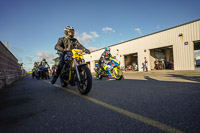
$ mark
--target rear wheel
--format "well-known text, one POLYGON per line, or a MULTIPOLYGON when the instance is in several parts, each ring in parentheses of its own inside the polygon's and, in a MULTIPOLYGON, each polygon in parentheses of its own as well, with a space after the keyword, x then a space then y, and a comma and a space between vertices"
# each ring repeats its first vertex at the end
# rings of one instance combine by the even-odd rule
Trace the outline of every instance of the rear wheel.
POLYGON ((85 95, 89 93, 92 87, 92 76, 90 71, 88 67, 86 66, 82 66, 79 71, 80 76, 80 80, 82 81, 78 82, 78 86, 77 84, 78 90, 79 90, 81 94, 85 95))
POLYGON ((39 78, 40 80, 39 73, 36 73, 36 77, 39 81, 39 78))
POLYGON ((32 79, 34 79, 35 73, 36 72, 32 72, 32 79))
POLYGON ((36 78, 39 80, 40 79, 39 72, 36 72, 36 78))
POLYGON ((41 71, 38 71, 37 74, 37 79, 39 80, 41 76, 41 71))

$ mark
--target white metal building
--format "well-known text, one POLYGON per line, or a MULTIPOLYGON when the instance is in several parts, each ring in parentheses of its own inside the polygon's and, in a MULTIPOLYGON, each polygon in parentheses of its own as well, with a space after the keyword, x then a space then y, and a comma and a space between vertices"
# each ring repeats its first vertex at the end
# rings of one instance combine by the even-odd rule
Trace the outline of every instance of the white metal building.
MULTIPOLYGON (((174 27, 154 33, 144 36, 123 42, 113 45, 109 46, 111 49, 111 54, 117 58, 121 63, 121 67, 124 67, 132 63, 138 64, 138 70, 142 72, 142 64, 144 61, 144 57, 146 57, 148 61, 148 66, 149 70, 154 69, 154 61, 157 59, 161 60, 162 59, 168 62, 173 62, 173 70, 195 70, 194 61, 194 50, 200 49, 200 19, 194 21, 187 23, 174 27)), ((95 62, 97 62, 104 50, 104 48, 97 50, 88 55, 84 55, 84 59, 88 64, 92 72, 94 72, 95 62)))

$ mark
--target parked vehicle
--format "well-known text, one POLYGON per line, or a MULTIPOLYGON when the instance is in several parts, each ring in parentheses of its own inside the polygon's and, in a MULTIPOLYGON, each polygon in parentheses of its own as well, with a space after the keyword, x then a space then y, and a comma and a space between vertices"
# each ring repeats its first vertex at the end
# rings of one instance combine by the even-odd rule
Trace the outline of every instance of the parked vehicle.
POLYGON ((196 60, 196 67, 199 67, 200 65, 200 60, 196 60))

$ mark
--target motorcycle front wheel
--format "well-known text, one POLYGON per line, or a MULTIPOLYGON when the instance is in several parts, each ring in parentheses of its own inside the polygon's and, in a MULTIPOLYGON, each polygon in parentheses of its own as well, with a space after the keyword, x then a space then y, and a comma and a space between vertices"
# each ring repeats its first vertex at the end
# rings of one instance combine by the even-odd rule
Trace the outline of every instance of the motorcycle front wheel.
POLYGON ((113 70, 115 79, 117 80, 121 80, 123 76, 122 77, 122 73, 121 70, 115 67, 113 70))
POLYGON ((92 87, 92 76, 90 70, 87 66, 82 66, 79 70, 80 78, 80 82, 78 82, 77 86, 79 91, 80 91, 81 94, 85 95, 89 93, 92 87))

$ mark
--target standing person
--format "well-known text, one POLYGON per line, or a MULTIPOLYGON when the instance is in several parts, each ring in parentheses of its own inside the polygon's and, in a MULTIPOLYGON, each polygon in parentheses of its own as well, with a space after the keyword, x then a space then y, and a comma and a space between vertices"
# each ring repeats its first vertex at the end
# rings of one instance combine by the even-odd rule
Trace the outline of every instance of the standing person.
POLYGON ((154 68, 157 70, 158 68, 158 60, 157 58, 154 62, 155 66, 154 68))
POLYGON ((142 62, 142 67, 144 73, 145 70, 145 66, 144 62, 142 62))
POLYGON ((147 72, 148 70, 148 62, 145 56, 144 58, 144 66, 143 71, 147 72))
POLYGON ((51 69, 51 73, 52 77, 56 74, 57 65, 55 65, 57 64, 53 65, 51 69))
POLYGON ((80 49, 84 50, 82 51, 89 54, 90 54, 90 51, 84 47, 84 46, 80 44, 76 38, 74 38, 74 34, 75 32, 73 27, 69 26, 68 26, 64 28, 64 31, 65 37, 63 37, 59 38, 57 44, 55 46, 55 50, 58 50, 59 56, 59 63, 57 68, 56 73, 53 77, 52 81, 51 82, 52 84, 56 84, 55 83, 57 79, 60 74, 64 64, 64 54, 65 56, 64 52, 70 51, 75 48, 80 49))

